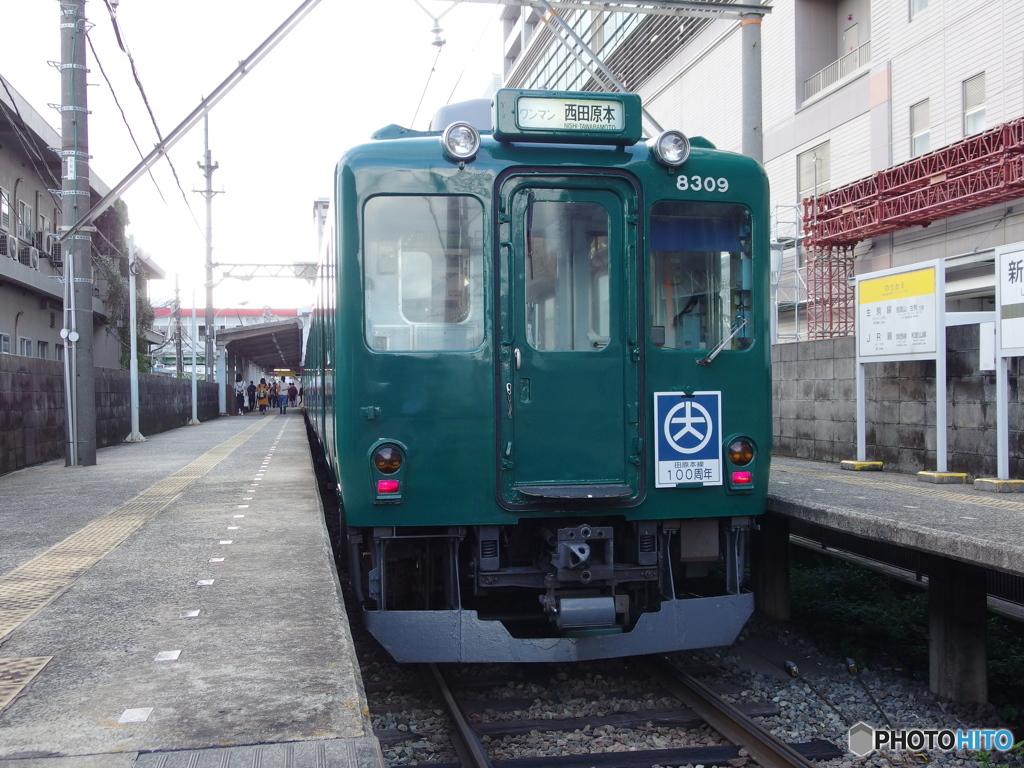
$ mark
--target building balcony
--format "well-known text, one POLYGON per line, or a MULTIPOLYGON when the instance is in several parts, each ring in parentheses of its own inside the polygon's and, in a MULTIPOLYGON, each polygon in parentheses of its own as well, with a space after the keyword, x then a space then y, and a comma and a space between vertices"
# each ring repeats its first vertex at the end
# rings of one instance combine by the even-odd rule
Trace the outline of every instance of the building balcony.
POLYGON ((868 41, 827 66, 804 81, 803 97, 805 101, 851 74, 870 62, 870 41, 868 41))

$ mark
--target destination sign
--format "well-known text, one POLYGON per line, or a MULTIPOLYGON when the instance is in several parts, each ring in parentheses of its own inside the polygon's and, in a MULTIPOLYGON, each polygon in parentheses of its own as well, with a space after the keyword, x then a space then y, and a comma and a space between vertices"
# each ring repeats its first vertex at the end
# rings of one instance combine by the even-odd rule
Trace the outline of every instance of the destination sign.
POLYGON ((520 127, 526 129, 609 131, 622 131, 625 122, 623 105, 619 102, 539 97, 520 97, 517 106, 517 120, 520 127))
POLYGON ((493 102, 493 136, 499 142, 537 142, 631 146, 642 138, 642 111, 640 98, 637 94, 501 89, 495 95, 493 102))

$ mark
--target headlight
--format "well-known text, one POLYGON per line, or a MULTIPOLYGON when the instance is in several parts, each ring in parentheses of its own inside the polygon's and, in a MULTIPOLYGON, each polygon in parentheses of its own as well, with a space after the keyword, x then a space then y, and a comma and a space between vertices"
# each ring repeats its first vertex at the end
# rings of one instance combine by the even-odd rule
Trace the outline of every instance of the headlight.
POLYGON ((383 474, 389 475, 395 473, 401 468, 402 462, 402 453, 394 446, 385 445, 377 449, 373 456, 373 463, 377 470, 383 474))
POLYGON ((658 162, 670 168, 682 165, 688 157, 690 150, 690 143, 684 134, 675 130, 664 131, 664 132, 648 141, 648 146, 658 162))
POLYGON ((737 466, 744 466, 748 464, 752 461, 754 454, 754 447, 750 442, 744 439, 736 439, 730 443, 728 448, 729 458, 732 463, 737 466))
POLYGON ((466 122, 455 122, 448 126, 444 131, 441 137, 441 141, 444 151, 449 158, 456 161, 468 161, 474 158, 480 147, 480 135, 476 128, 466 122))

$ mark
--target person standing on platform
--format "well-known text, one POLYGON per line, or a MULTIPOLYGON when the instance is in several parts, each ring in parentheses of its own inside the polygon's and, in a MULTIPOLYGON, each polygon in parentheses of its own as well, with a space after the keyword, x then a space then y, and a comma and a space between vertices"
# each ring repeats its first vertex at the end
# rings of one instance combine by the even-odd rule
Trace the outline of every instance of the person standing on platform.
POLYGON ((288 399, 290 407, 294 407, 297 405, 298 389, 293 381, 288 388, 288 399))
POLYGON ((286 414, 288 402, 288 392, 286 380, 282 379, 279 385, 277 403, 280 414, 286 414))
POLYGON ((250 413, 256 409, 256 392, 257 388, 252 380, 250 380, 247 390, 248 398, 248 409, 250 413))
POLYGON ((260 382, 256 389, 257 401, 259 407, 259 411, 262 415, 266 413, 266 409, 269 404, 269 388, 267 385, 265 378, 261 378, 260 382))
POLYGON ((236 379, 234 385, 234 390, 236 402, 237 415, 243 415, 244 411, 246 395, 246 388, 243 380, 241 374, 236 374, 236 379))

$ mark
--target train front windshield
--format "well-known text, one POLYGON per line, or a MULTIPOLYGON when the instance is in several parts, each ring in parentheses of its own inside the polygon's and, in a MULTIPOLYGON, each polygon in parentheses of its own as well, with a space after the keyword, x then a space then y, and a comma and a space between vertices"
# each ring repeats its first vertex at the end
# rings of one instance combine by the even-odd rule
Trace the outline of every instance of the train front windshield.
POLYGON ((735 330, 729 349, 746 349, 752 342, 751 224, 749 212, 742 205, 664 201, 656 204, 652 209, 650 240, 652 284, 652 326, 664 329, 664 349, 699 350, 712 349, 735 330))
POLYGON ((370 348, 379 351, 458 351, 474 349, 483 342, 483 208, 478 200, 466 196, 448 195, 402 196, 376 196, 367 202, 364 211, 364 292, 366 315, 366 341, 370 348))

